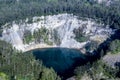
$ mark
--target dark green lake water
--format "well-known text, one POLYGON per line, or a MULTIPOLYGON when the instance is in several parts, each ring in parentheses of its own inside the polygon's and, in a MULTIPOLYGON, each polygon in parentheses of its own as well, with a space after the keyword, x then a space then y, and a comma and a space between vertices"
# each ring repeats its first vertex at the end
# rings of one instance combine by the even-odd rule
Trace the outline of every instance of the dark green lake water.
POLYGON ((51 67, 59 74, 57 75, 68 77, 72 75, 74 71, 73 71, 76 66, 83 64, 86 60, 85 61, 85 56, 83 54, 82 55, 80 51, 75 49, 61 48, 47 48, 43 49, 38 49, 32 50, 33 55, 37 58, 36 59, 42 60, 43 64, 47 67, 51 67))

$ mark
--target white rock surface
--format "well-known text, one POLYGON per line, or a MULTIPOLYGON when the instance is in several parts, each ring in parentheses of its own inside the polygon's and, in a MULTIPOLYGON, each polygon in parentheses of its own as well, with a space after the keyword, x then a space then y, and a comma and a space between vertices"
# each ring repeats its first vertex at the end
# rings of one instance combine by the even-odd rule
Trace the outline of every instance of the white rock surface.
POLYGON ((102 27, 105 25, 101 24, 98 24, 95 22, 89 19, 88 19, 85 21, 79 20, 78 17, 71 14, 64 13, 66 14, 61 14, 50 16, 52 15, 47 16, 35 17, 33 17, 33 23, 28 24, 28 19, 25 20, 18 23, 13 22, 10 26, 10 24, 5 24, 7 25, 1 26, 4 28, 1 39, 6 41, 12 44, 16 49, 24 51, 27 51, 31 49, 37 48, 54 47, 62 47, 71 48, 75 48, 79 49, 82 48, 91 40, 96 41, 97 41, 98 36, 101 42, 105 40, 112 34, 112 29, 111 29, 107 27, 102 27), (36 30, 40 29, 42 27, 46 27, 48 29, 52 29, 50 30, 56 29, 58 33, 61 43, 62 44, 58 45, 55 44, 51 46, 46 44, 47 43, 42 43, 36 44, 33 42, 29 44, 23 44, 23 34, 25 30, 29 30, 32 33, 36 30), (80 26, 83 30, 83 34, 84 32, 85 36, 90 36, 90 40, 81 43, 76 41, 74 38, 75 36, 73 32, 73 30, 79 28, 80 26), (82 26, 85 25, 87 26, 82 26), (39 22, 38 20, 39 18, 39 22))
POLYGON ((110 6, 111 5, 118 2, 120 0, 93 0, 96 1, 100 4, 103 3, 105 3, 106 6, 110 6))

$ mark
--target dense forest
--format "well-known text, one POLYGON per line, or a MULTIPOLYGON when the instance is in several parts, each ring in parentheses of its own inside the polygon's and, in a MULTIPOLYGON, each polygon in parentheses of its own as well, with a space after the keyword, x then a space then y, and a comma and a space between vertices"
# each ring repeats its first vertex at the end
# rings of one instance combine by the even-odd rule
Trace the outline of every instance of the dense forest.
POLYGON ((108 24, 112 27, 115 28, 119 28, 120 22, 120 1, 116 1, 111 4, 110 6, 106 6, 105 3, 101 4, 99 4, 95 1, 97 0, 0 0, 0 25, 4 25, 7 21, 8 22, 16 20, 24 19, 29 17, 29 18, 34 16, 49 15, 47 14, 51 15, 61 13, 71 13, 77 15, 81 18, 82 17, 91 18, 99 22, 106 23, 104 24, 108 24))
POLYGON ((91 64, 92 63, 87 63, 87 64, 76 68, 75 71, 76 77, 75 75, 76 79, 77 80, 118 80, 120 79, 116 76, 119 75, 119 68, 118 67, 114 68, 112 68, 104 63, 103 61, 99 60, 95 62, 91 64))
POLYGON ((46 66, 43 66, 42 62, 34 59, 36 58, 30 53, 23 53, 14 49, 13 49, 11 45, 3 41, 0 41, 0 80, 61 80, 59 76, 57 76, 57 75, 53 69, 51 67, 50 69, 45 67, 46 66))

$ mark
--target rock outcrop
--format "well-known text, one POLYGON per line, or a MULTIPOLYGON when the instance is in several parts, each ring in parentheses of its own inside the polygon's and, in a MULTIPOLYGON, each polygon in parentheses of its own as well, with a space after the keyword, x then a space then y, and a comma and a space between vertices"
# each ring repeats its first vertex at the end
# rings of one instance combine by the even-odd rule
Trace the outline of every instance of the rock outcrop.
POLYGON ((109 54, 104 56, 103 59, 104 62, 113 68, 117 67, 115 66, 120 66, 120 54, 119 53, 117 54, 113 54, 115 55, 109 54))
POLYGON ((116 2, 120 0, 93 0, 96 1, 100 4, 104 3, 106 6, 109 6, 115 3, 118 3, 116 2))
POLYGON ((2 37, 0 39, 4 40, 12 44, 13 46, 14 47, 19 50, 26 51, 36 48, 54 47, 61 47, 70 48, 74 48, 78 49, 85 48, 86 45, 92 41, 98 42, 98 44, 99 44, 108 38, 113 33, 111 29, 103 24, 99 24, 94 21, 90 19, 82 20, 78 19, 78 17, 71 14, 69 14, 65 13, 67 14, 50 15, 49 16, 33 17, 33 20, 32 18, 30 23, 30 19, 23 20, 16 22, 18 21, 13 21, 13 23, 8 23, 3 26, 2 25, 3 29, 2 37), (42 28, 43 27, 44 27, 51 32, 47 35, 49 35, 48 40, 52 42, 51 46, 43 41, 39 42, 35 42, 35 40, 34 40, 28 44, 24 43, 23 38, 24 40, 24 34, 26 30, 30 31, 32 35, 33 34, 35 30, 36 31, 42 28), (83 33, 84 37, 87 37, 87 40, 82 42, 78 42, 75 38, 74 29, 79 29, 77 28, 81 28, 83 33), (56 35, 58 39, 59 38, 60 43, 58 44, 57 44, 55 39, 52 38, 54 31, 56 31, 56 34, 53 35, 56 35))

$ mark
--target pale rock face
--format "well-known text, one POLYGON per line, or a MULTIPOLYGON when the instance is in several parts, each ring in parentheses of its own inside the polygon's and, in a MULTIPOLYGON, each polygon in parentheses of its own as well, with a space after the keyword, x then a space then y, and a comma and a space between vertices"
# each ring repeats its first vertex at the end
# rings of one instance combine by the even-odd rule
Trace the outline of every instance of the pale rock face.
POLYGON ((109 54, 104 56, 103 59, 103 60, 105 63, 113 68, 117 67, 116 66, 116 63, 119 62, 120 62, 120 57, 119 53, 115 55, 113 55, 109 54))
MULTIPOLYGON (((108 38, 112 33, 112 29, 109 28, 104 26, 103 24, 98 24, 95 22, 89 19, 87 19, 84 21, 78 19, 78 17, 71 14, 70 14, 64 13, 66 14, 61 14, 50 16, 52 15, 47 16, 35 17, 33 17, 33 21, 32 23, 28 23, 28 19, 25 19, 27 20, 20 22, 22 23, 17 23, 13 22, 12 25, 7 24, 1 27, 5 28, 3 30, 2 37, 0 39, 5 40, 7 42, 11 43, 13 46, 14 47, 19 50, 26 51, 37 48, 55 47, 75 48, 78 49, 83 48, 86 44, 92 40, 92 41, 96 41, 101 43, 102 42, 108 38), (60 39, 61 44, 57 45, 54 42, 53 45, 48 45, 45 43, 37 43, 37 45, 34 41, 28 44, 23 44, 23 35, 25 31, 25 30, 29 30, 32 33, 37 30, 40 29, 42 28, 40 27, 44 27, 48 29, 49 30, 56 30, 60 39), (74 29, 78 29, 80 26, 83 30, 84 36, 90 36, 89 40, 82 42, 81 43, 75 40, 75 34, 73 32, 74 29), (84 25, 86 26, 83 26, 84 25), (6 27, 7 26, 9 27, 6 27)), ((49 35, 51 36, 50 33, 49 35)))
POLYGON ((112 1, 110 0, 98 0, 98 3, 107 2, 112 1))
POLYGON ((118 1, 120 0, 94 0, 97 1, 99 4, 104 3, 107 5, 105 6, 110 6, 112 4, 117 2, 118 1))

